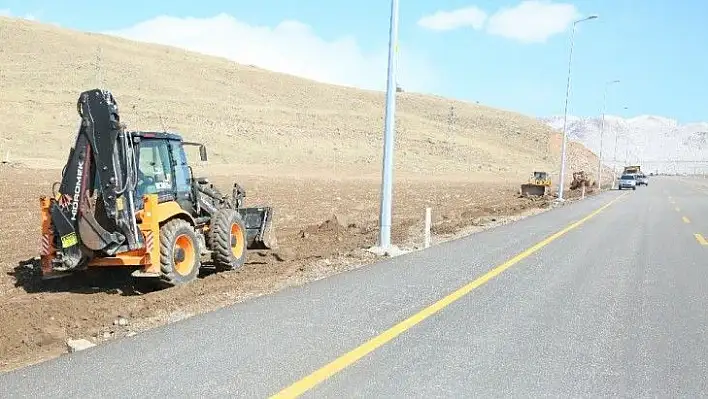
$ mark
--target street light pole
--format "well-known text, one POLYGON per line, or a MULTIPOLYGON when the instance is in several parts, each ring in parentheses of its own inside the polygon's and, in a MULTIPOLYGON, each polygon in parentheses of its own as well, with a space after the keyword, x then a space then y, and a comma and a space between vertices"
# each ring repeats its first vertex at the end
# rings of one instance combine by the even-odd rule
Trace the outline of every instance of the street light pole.
POLYGON ((601 127, 599 156, 598 165, 598 173, 597 171, 598 179, 598 190, 602 192, 602 172, 603 140, 605 124, 606 104, 607 91, 609 86, 616 83, 621 82, 618 80, 606 82, 604 89, 603 96, 603 106, 601 127))
MULTIPOLYGON (((630 147, 632 143, 628 138, 626 135, 625 137, 623 137, 626 144, 625 149, 625 159, 624 163, 625 167, 629 165, 630 165, 630 156, 629 158, 630 152, 630 147)), ((635 133, 636 133, 635 129, 630 127, 630 132, 631 136, 629 137, 635 137, 635 133)))
POLYGON ((396 78, 396 62, 398 39, 398 29, 399 9, 398 0, 391 0, 391 7, 388 57, 388 69, 386 99, 385 118, 383 164, 381 190, 380 215, 380 224, 379 245, 382 249, 386 249, 390 248, 391 234, 392 182, 393 154, 395 123, 396 78))
POLYGON ((563 193, 565 172, 567 133, 567 118, 568 102, 570 87, 571 70, 573 49, 574 45, 574 40, 576 25, 581 22, 598 18, 597 14, 573 22, 571 35, 570 52, 569 56, 567 80, 565 101, 564 114, 563 135, 562 139, 561 162, 560 178, 558 190, 558 200, 563 202, 563 193))
POLYGON ((624 164, 627 165, 628 165, 629 159, 629 143, 626 139, 627 143, 627 147, 625 147, 625 159, 624 164))
MULTIPOLYGON (((617 165, 617 149, 618 145, 619 131, 616 131, 615 134, 614 154, 613 159, 613 189, 616 183, 617 173, 616 163, 617 165)), ((628 108, 627 106, 622 109, 627 110, 628 108)))

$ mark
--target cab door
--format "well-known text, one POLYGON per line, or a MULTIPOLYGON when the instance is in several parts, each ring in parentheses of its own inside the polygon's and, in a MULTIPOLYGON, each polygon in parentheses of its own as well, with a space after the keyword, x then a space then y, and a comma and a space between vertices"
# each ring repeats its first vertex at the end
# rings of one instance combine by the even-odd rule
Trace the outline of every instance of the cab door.
POLYGON ((176 200, 182 209, 191 214, 195 212, 195 200, 192 185, 192 178, 186 155, 182 143, 176 140, 170 140, 169 143, 171 158, 173 165, 174 175, 175 191, 176 200))
MULTIPOLYGON (((168 141, 164 139, 150 138, 148 139, 144 138, 140 141, 138 155, 138 184, 136 189, 137 198, 140 199, 146 194, 157 194, 159 202, 168 201, 174 199, 175 186, 168 141)), ((139 203, 143 201, 136 201, 139 203)))

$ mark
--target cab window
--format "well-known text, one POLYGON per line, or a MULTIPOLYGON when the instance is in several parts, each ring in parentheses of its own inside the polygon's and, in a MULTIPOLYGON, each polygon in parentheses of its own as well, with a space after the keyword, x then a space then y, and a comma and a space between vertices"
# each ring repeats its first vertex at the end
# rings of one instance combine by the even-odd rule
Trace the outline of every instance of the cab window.
POLYGON ((138 182, 137 193, 139 198, 146 194, 157 194, 163 192, 171 192, 173 187, 168 144, 166 140, 154 139, 140 141, 138 173, 138 182))
POLYGON ((176 188, 177 193, 191 193, 191 176, 186 156, 181 141, 171 140, 170 143, 172 154, 175 164, 175 170, 174 168, 176 188))

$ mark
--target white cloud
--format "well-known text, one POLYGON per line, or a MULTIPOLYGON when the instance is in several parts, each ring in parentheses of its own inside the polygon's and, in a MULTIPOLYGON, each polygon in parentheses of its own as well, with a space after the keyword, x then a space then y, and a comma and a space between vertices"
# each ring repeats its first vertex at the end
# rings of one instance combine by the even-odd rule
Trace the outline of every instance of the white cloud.
POLYGON ((489 18, 487 29, 487 33, 521 41, 525 43, 542 43, 552 36, 563 32, 571 25, 573 21, 579 19, 581 15, 573 4, 554 3, 543 0, 530 0, 522 2, 514 8, 502 8, 489 18))
MULTIPOLYGON (((223 57, 242 64, 258 66, 267 69, 299 76, 323 82, 379 90, 386 89, 387 41, 377 51, 369 53, 362 51, 354 37, 348 36, 333 40, 326 40, 318 36, 311 27, 298 21, 286 20, 274 27, 250 25, 224 13, 208 18, 183 18, 160 16, 124 29, 104 33, 139 41, 169 45, 205 54, 223 57)), ((398 81, 405 91, 432 91, 436 84, 436 74, 433 66, 425 57, 409 52, 402 44, 399 49, 398 81)))
POLYGON ((487 14, 482 10, 474 6, 464 8, 451 11, 438 11, 433 14, 422 17, 418 22, 418 25, 433 30, 452 30, 464 27, 471 27, 476 30, 482 29, 487 18, 487 14))
POLYGON ((579 19, 581 15, 574 5, 563 3, 554 3, 548 0, 526 0, 513 7, 502 7, 489 17, 484 11, 472 6, 452 11, 440 11, 422 18, 418 21, 419 25, 432 30, 452 30, 471 25, 476 31, 485 28, 486 33, 519 41, 523 43, 542 43, 546 41, 552 36, 566 31, 573 21, 579 19))
POLYGON ((0 16, 18 18, 22 19, 31 20, 33 21, 36 20, 35 16, 32 14, 27 14, 26 13, 24 17, 19 17, 14 15, 9 9, 0 9, 0 16))

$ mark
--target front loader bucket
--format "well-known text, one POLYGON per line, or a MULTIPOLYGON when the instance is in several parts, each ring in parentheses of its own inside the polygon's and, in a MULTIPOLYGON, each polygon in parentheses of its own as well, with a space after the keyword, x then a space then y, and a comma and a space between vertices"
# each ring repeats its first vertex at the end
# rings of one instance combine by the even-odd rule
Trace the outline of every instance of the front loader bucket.
POLYGON ((545 195, 546 187, 547 186, 531 184, 526 183, 528 184, 522 184, 521 187, 521 194, 525 196, 541 196, 545 195))
POLYGON ((277 249, 277 241, 272 229, 273 208, 269 207, 251 207, 238 209, 246 225, 247 235, 246 239, 247 243, 247 249, 252 250, 256 250, 277 249))

